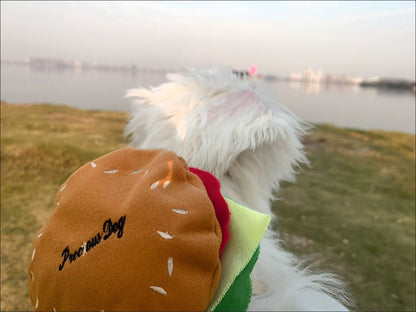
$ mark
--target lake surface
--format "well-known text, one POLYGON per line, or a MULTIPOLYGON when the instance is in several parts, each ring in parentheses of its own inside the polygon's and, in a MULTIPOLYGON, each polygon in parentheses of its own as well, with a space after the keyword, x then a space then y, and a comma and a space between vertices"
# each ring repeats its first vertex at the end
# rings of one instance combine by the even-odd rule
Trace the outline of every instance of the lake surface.
MULTIPOLYGON (((281 81, 263 81, 269 89, 275 93, 281 102, 289 108, 299 117, 304 120, 315 123, 328 123, 343 127, 365 129, 377 129, 415 133, 415 92, 391 91, 373 88, 362 88, 357 86, 324 85, 314 84, 292 83, 281 81)), ((43 103, 62 104, 84 109, 90 109, 128 111, 130 103, 123 97, 127 89, 142 87, 155 86, 166 81, 164 72, 137 71, 135 75, 130 72, 98 71, 76 71, 72 70, 54 71, 33 71, 30 67, 9 65, 1 65, 1 100, 10 103, 43 103)))

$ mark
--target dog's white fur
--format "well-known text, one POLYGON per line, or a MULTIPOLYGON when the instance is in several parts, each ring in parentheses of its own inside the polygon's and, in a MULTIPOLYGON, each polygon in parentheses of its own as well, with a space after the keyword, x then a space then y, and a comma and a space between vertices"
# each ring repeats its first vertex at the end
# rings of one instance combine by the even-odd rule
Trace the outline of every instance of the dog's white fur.
MULTIPOLYGON (((274 198, 273 192, 278 190, 280 180, 293 181, 296 167, 307 162, 301 140, 306 132, 306 125, 262 88, 258 82, 248 77, 239 77, 230 69, 212 68, 210 69, 191 69, 185 73, 167 75, 169 82, 150 89, 136 89, 128 91, 127 96, 133 103, 130 120, 125 130, 125 135, 130 137, 132 146, 139 148, 164 148, 172 150, 185 159, 190 165, 210 172, 220 180, 222 186, 221 190, 224 195, 255 210, 272 215, 270 204, 274 198)), ((343 285, 334 275, 327 273, 312 273, 293 255, 283 249, 281 240, 275 232, 268 230, 261 244, 261 254, 252 274, 255 285, 260 285, 260 293, 253 296, 248 310, 281 310, 286 311, 311 310, 315 311, 330 310, 347 310, 346 306, 350 304, 343 285)))

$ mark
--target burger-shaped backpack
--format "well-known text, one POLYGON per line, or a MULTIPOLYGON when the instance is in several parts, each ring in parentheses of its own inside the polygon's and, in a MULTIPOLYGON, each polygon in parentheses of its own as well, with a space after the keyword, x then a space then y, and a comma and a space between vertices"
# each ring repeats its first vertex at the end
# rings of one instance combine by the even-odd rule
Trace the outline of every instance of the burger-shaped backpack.
POLYGON ((271 219, 221 196, 219 181, 209 173, 195 168, 189 168, 185 160, 168 150, 143 150, 127 148, 107 154, 84 165, 70 176, 58 190, 50 219, 34 237, 28 273, 30 299, 36 311, 203 311, 207 310, 226 311, 247 310, 252 290, 249 276, 259 253, 259 243, 271 219))

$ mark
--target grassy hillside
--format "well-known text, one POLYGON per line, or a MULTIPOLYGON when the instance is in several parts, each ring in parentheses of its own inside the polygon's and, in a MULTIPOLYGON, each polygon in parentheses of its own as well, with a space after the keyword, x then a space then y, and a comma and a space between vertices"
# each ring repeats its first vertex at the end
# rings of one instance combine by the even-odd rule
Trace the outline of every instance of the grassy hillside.
MULTIPOLYGON (((339 274, 348 284, 360 310, 415 310, 415 171, 415 136, 406 134, 375 131, 348 130, 323 125, 317 127, 307 138, 306 143, 311 166, 300 169, 297 184, 283 184, 279 193, 280 199, 273 205, 279 221, 278 227, 286 239, 288 248, 300 256, 315 255, 320 261, 319 267, 339 274)), ((27 291, 27 267, 30 257, 30 246, 35 234, 51 214, 53 201, 58 187, 72 172, 85 163, 108 152, 126 145, 121 138, 128 114, 118 112, 86 111, 61 106, 43 105, 9 105, 2 103, 1 112, 1 310, 32 310, 27 291)))

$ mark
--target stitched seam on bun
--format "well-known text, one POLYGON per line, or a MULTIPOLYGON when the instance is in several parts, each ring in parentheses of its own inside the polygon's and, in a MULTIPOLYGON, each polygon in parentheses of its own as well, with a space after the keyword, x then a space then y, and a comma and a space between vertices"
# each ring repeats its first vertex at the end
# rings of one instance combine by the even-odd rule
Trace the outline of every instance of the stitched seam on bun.
POLYGON ((214 296, 218 286, 219 282, 221 278, 221 264, 222 263, 218 262, 216 267, 212 275, 211 279, 211 283, 209 292, 209 296, 206 308, 204 309, 206 310, 214 296), (218 269, 220 271, 218 275, 217 274, 218 269))

